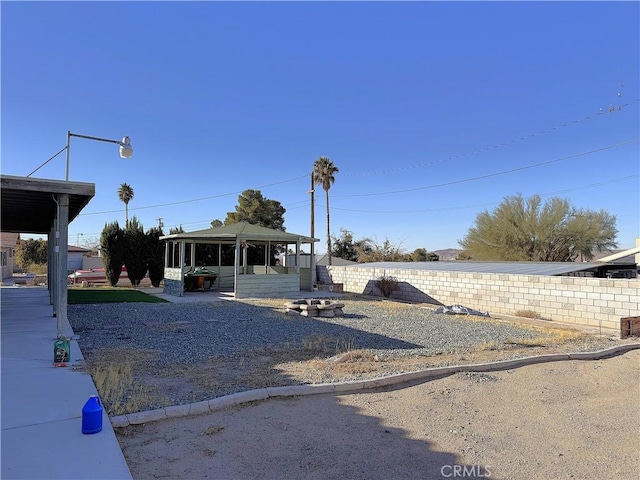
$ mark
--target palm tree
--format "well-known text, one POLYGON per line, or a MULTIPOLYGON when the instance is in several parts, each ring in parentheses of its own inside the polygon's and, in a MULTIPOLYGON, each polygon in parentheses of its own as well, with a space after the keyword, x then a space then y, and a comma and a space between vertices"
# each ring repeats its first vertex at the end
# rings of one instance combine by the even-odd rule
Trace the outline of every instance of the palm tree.
POLYGON ((331 265, 331 247, 330 224, 329 192, 331 186, 335 180, 334 174, 338 172, 338 169, 328 157, 322 156, 315 161, 313 168, 314 180, 316 184, 320 184, 325 191, 326 201, 327 233, 327 247, 328 265, 331 265))
POLYGON ((134 191, 132 187, 126 183, 122 183, 118 190, 118 196, 119 200, 125 204, 125 226, 128 225, 128 203, 133 199, 134 195, 134 191))

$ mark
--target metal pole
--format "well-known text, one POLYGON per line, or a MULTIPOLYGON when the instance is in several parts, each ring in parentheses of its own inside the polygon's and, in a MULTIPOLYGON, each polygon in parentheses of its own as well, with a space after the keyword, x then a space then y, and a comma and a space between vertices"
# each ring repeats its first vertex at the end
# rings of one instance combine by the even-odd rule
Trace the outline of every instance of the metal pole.
POLYGON ((312 170, 311 175, 311 188, 310 192, 311 196, 311 221, 310 234, 311 238, 310 253, 311 282, 311 290, 313 291, 314 286, 316 282, 315 252, 314 231, 314 194, 315 190, 314 179, 314 174, 312 170))

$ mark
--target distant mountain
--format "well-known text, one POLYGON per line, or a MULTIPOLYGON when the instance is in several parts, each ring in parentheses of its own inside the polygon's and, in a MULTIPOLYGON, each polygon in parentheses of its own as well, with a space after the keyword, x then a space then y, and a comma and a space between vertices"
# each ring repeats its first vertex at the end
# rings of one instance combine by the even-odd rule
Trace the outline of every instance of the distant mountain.
POLYGON ((458 254, 459 254, 463 251, 461 249, 457 249, 449 248, 450 249, 436 250, 433 252, 438 255, 440 260, 442 261, 451 260, 455 260, 458 254))

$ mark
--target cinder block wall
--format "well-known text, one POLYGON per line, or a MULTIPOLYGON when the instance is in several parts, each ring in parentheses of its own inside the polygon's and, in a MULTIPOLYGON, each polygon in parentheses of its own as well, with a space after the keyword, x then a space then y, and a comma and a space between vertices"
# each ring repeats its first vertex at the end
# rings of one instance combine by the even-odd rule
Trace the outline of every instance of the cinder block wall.
POLYGON ((344 291, 357 293, 378 294, 374 281, 383 275, 396 277, 400 285, 390 297, 401 300, 446 305, 458 304, 483 311, 513 315, 518 311, 525 310, 534 311, 546 319, 564 322, 619 330, 621 317, 636 316, 640 314, 640 279, 608 279, 562 276, 546 276, 499 274, 388 269, 347 266, 328 266, 327 270, 333 283, 343 283, 344 291))

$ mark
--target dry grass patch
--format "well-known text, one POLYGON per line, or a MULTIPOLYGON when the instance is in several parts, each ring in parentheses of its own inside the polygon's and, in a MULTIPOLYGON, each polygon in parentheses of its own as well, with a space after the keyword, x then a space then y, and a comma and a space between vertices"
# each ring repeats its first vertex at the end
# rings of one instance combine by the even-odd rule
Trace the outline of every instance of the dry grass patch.
POLYGON ((516 312, 515 311, 515 316, 519 317, 526 318, 541 320, 545 320, 540 314, 532 310, 520 310, 516 312))
POLYGON ((224 431, 225 427, 222 425, 212 425, 203 431, 200 435, 204 436, 208 436, 221 433, 224 431))
POLYGON ((570 343, 579 340, 588 338, 588 335, 575 330, 551 328, 535 328, 535 331, 541 333, 541 336, 534 338, 517 339, 515 340, 508 339, 505 343, 529 347, 538 347, 555 346, 570 343))
POLYGON ((401 314, 407 310, 412 308, 416 308, 415 305, 399 302, 385 300, 375 305, 383 310, 386 314, 391 315, 401 314))
POLYGON ((115 348, 92 351, 90 360, 85 363, 85 369, 91 375, 105 409, 109 415, 118 415, 140 411, 148 408, 167 405, 167 401, 156 388, 136 380, 135 373, 137 369, 141 369, 155 358, 156 352, 149 350, 130 348, 115 348))

